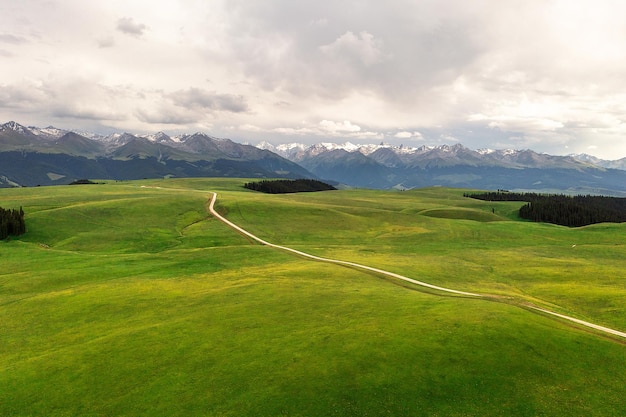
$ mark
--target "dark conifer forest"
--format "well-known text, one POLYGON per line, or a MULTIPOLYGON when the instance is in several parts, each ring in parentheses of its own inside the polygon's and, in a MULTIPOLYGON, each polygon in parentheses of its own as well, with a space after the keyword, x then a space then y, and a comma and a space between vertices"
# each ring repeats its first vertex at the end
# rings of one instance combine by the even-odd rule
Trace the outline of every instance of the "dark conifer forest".
POLYGON ((323 191, 336 190, 336 188, 326 183, 320 181, 309 179, 298 179, 294 180, 264 180, 256 182, 252 182, 244 184, 245 188, 256 191, 273 194, 323 191))
POLYGON ((525 193, 518 193, 502 191, 471 194, 463 194, 467 197, 488 201, 524 201, 528 203, 520 208, 519 213, 521 218, 537 222, 543 222, 572 227, 578 227, 597 223, 612 222, 617 223, 626 222, 626 198, 585 195, 572 196, 551 194, 525 193))
POLYGON ((0 240, 6 239, 10 236, 16 236, 24 234, 26 230, 24 218, 24 212, 22 208, 18 210, 14 209, 4 209, 0 206, 0 240))

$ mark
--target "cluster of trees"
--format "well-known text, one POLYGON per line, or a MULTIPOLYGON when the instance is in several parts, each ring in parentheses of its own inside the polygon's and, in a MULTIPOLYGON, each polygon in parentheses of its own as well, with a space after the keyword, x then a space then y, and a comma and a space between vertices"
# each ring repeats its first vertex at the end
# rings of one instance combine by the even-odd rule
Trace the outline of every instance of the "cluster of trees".
POLYGON ((273 194, 322 191, 337 190, 334 186, 328 184, 317 180, 307 179, 298 179, 294 180, 264 180, 257 182, 252 182, 244 184, 245 188, 256 191, 273 194))
POLYGON ((26 231, 24 217, 24 212, 22 208, 18 210, 14 209, 4 209, 0 206, 0 241, 10 236, 17 236, 25 233, 26 231))
POLYGON ((78 179, 80 180, 76 180, 70 183, 69 185, 79 185, 94 184, 98 184, 88 179, 78 179))
POLYGON ((542 198, 551 196, 547 194, 529 193, 520 193, 510 192, 506 190, 498 190, 496 193, 496 191, 480 193, 464 193, 464 196, 481 200, 488 201, 533 201, 542 198))
POLYGON ((503 192, 498 191, 476 194, 464 194, 468 197, 489 201, 527 201, 526 205, 522 206, 519 211, 519 217, 537 222, 544 222, 573 227, 578 227, 596 223, 611 222, 619 223, 626 222, 626 198, 602 196, 582 195, 573 196, 548 194, 503 192))

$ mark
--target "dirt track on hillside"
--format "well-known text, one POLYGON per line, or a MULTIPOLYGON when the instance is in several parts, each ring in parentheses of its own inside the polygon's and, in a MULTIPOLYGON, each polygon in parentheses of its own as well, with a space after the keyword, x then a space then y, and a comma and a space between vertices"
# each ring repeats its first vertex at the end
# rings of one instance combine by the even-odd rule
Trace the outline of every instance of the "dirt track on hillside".
POLYGON ((215 211, 214 206, 217 197, 217 193, 213 193, 209 206, 210 213, 225 224, 242 234, 254 240, 263 245, 292 253, 296 255, 317 261, 347 266, 390 277, 441 292, 454 295, 496 301, 501 301, 540 313, 556 317, 589 328, 594 329, 600 332, 626 339, 626 332, 623 332, 561 314, 526 303, 516 303, 501 297, 491 295, 466 292, 438 286, 417 280, 391 272, 356 263, 327 258, 320 257, 313 255, 287 247, 273 244, 262 239, 240 227, 225 218, 215 211))

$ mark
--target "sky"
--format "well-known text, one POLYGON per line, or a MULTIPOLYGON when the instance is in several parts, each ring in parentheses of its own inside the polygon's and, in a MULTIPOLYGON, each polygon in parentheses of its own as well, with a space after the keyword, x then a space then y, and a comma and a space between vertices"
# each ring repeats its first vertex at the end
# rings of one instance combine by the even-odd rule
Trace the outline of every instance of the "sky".
POLYGON ((162 131, 171 135, 197 132, 254 144, 264 140, 275 145, 288 142, 386 143, 409 146, 461 144, 472 149, 528 149, 558 155, 584 152, 606 159, 626 158, 626 2, 622 0, 279 0, 104 0, 0 0, 0 124, 13 120, 24 125, 84 130, 97 133, 128 132, 147 134, 162 131))

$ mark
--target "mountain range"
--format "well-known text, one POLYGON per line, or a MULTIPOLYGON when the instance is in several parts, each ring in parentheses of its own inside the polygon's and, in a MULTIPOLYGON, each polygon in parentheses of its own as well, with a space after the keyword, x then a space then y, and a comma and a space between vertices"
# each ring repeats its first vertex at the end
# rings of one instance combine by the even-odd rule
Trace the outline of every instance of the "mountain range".
POLYGON ((55 128, 26 127, 14 121, 0 125, 0 187, 64 184, 80 179, 108 179, 125 180, 147 178, 188 177, 303 178, 312 178, 353 187, 406 189, 429 186, 445 186, 491 190, 502 189, 626 196, 626 158, 614 161, 602 160, 589 155, 554 156, 527 150, 472 150, 460 144, 416 147, 394 146, 388 144, 368 145, 321 143, 310 146, 296 143, 274 146, 266 142, 253 146, 198 133, 170 136, 162 132, 150 135, 118 133, 107 136, 55 128))
POLYGON ((105 136, 64 130, 51 127, 44 128, 26 127, 13 121, 0 125, 0 186, 26 186, 64 184, 80 179, 90 178, 124 180, 148 178, 190 177, 313 178, 312 174, 299 165, 272 152, 247 145, 239 144, 227 139, 214 138, 202 133, 172 137, 160 132, 154 135, 142 136, 126 133, 105 136))
POLYGON ((275 146, 263 141, 258 147, 270 150, 302 166, 320 178, 327 178, 357 187, 374 188, 394 188, 403 189, 438 185, 464 188, 534 190, 546 192, 560 192, 588 194, 626 195, 626 158, 614 161, 607 161, 588 155, 557 156, 539 153, 529 150, 472 150, 460 144, 450 145, 413 147, 393 146, 388 144, 368 145, 321 143, 311 146, 295 143, 275 146))
POLYGON ((395 155, 386 163, 394 167, 399 158, 401 162, 414 161, 420 161, 420 166, 429 166, 428 161, 439 159, 455 165, 469 163, 468 159, 487 164, 532 168, 552 167, 556 164, 566 167, 579 166, 581 162, 599 167, 626 170, 626 158, 615 160, 604 160, 588 154, 574 154, 566 156, 553 156, 534 152, 530 150, 517 150, 507 149, 503 150, 481 149, 473 151, 460 144, 451 145, 411 147, 397 146, 383 143, 377 144, 356 145, 349 142, 343 144, 329 143, 320 143, 310 146, 299 143, 292 143, 275 146, 267 142, 261 142, 257 147, 261 149, 267 149, 295 162, 306 160, 323 153, 340 150, 351 152, 357 151, 366 156, 370 156, 374 159, 381 159, 381 155, 395 155))

